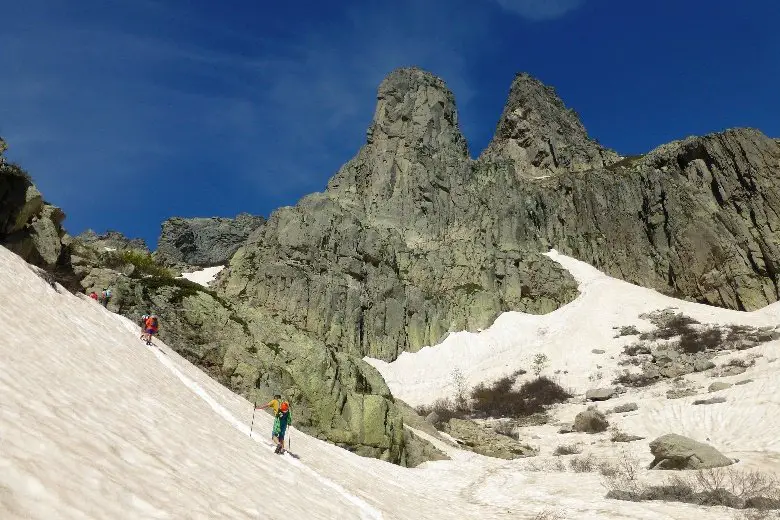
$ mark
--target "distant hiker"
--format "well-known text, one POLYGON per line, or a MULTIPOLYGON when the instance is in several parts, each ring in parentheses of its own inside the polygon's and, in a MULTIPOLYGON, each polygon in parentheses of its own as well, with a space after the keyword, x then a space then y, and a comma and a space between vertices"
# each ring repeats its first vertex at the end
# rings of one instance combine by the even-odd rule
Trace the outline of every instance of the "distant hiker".
POLYGON ((98 301, 98 296, 96 292, 94 291, 92 291, 89 295, 90 298, 96 301, 98 301))
POLYGON ((152 336, 157 334, 159 326, 158 319, 156 315, 151 315, 147 317, 145 322, 146 332, 146 345, 152 345, 152 336))
POLYGON ((146 335, 146 321, 149 316, 150 315, 144 314, 139 321, 139 325, 141 330, 141 335, 139 339, 144 339, 146 335))
POLYGON ((111 290, 109 289, 104 288, 100 295, 99 302, 105 307, 106 307, 111 297, 111 290))
POLYGON ((291 421, 291 412, 289 404, 285 399, 279 406, 279 411, 276 416, 274 424, 274 436, 278 439, 275 453, 280 454, 284 453, 285 449, 285 437, 287 428, 291 421))

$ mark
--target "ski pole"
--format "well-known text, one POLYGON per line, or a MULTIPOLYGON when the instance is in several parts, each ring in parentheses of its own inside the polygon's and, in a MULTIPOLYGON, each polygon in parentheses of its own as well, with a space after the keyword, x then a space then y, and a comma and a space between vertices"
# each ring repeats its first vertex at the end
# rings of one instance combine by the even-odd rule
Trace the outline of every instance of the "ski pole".
POLYGON ((255 398, 253 410, 252 420, 250 428, 250 438, 252 437, 253 427, 254 420, 256 411, 256 405, 257 403, 255 398))

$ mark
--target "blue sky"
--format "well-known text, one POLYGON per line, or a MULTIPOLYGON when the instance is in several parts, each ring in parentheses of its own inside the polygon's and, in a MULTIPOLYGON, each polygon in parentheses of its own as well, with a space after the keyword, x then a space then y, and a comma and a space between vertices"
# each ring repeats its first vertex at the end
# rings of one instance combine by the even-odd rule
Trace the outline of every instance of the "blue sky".
POLYGON ((751 126, 780 138, 780 3, 775 0, 644 0, 362 0, 277 2, 192 0, 27 0, 3 3, 0 36, 0 134, 10 143, 9 157, 27 169, 48 199, 66 210, 68 231, 115 229, 155 244, 161 221, 171 216, 233 216, 242 211, 268 216, 276 207, 294 204, 302 195, 323 189, 330 176, 362 146, 374 108, 376 88, 384 76, 398 66, 420 65, 445 79, 456 95, 463 129, 474 157, 489 143, 514 74, 523 70, 556 87, 565 102, 579 113, 592 136, 623 154, 641 153, 670 140, 737 126, 751 126))

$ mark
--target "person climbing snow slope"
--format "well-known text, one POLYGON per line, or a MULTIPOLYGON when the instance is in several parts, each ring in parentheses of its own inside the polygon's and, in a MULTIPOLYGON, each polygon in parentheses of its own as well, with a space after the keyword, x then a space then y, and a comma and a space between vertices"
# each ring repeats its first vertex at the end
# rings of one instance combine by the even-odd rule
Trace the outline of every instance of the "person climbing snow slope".
POLYGON ((273 433, 277 440, 277 447, 274 453, 281 454, 285 453, 285 439, 287 428, 291 421, 291 412, 289 404, 285 399, 279 406, 279 411, 275 417, 273 433))
POLYGON ((157 334, 159 326, 159 322, 156 315, 151 315, 147 317, 145 324, 146 326, 146 345, 152 345, 152 336, 157 334))

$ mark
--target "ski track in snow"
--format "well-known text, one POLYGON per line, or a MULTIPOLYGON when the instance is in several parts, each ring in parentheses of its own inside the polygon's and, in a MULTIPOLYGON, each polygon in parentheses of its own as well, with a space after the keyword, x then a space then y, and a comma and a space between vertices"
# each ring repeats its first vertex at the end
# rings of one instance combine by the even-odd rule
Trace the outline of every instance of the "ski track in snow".
MULTIPOLYGON (((530 519, 543 510, 559 511, 564 519, 650 520, 733 519, 733 510, 658 502, 634 503, 605 500, 599 475, 528 471, 528 463, 551 460, 556 445, 579 443, 596 457, 617 458, 623 450, 649 463, 647 440, 618 448, 605 436, 581 434, 558 435, 556 423, 523 430, 524 440, 542 449, 539 457, 509 461, 485 457, 430 439, 452 458, 409 469, 358 456, 292 429, 298 459, 275 455, 263 436, 271 429, 271 415, 258 411, 250 437, 251 403, 229 391, 164 345, 145 348, 135 325, 84 298, 57 293, 16 256, 0 247, 0 420, 0 519, 176 519, 180 518, 311 519, 530 519)), ((513 372, 541 350, 549 354, 552 368, 567 367, 566 381, 578 390, 595 385, 586 380, 599 363, 607 371, 617 369, 615 357, 632 338, 614 338, 613 326, 636 324, 640 330, 650 328, 637 314, 674 305, 699 321, 773 326, 780 314, 779 304, 749 314, 686 303, 607 277, 586 264, 551 252, 550 256, 567 268, 580 283, 581 297, 545 317, 507 312, 481 334, 454 333, 441 345, 399 357, 398 365, 377 363, 395 392, 398 384, 407 384, 411 400, 427 391, 446 394, 452 367, 466 368, 470 382, 513 372), (427 383, 413 370, 405 375, 395 368, 411 362, 431 375, 427 383), (590 354, 591 347, 604 348, 605 355, 590 354)), ((635 391, 598 405, 609 407, 632 401, 640 402, 640 411, 608 417, 624 431, 649 437, 675 432, 709 442, 729 456, 741 458, 738 467, 780 470, 780 412, 779 341, 749 350, 765 355, 743 375, 719 379, 734 382, 750 377, 754 382, 718 392, 728 403, 693 407, 692 401, 706 394, 707 374, 693 374, 688 379, 705 387, 697 397, 666 400, 664 384, 635 391)), ((584 406, 573 402, 553 409, 554 421, 570 421, 584 406)), ((745 352, 717 357, 718 364, 745 352)), ((661 472, 647 472, 647 478, 662 478, 661 472)))

